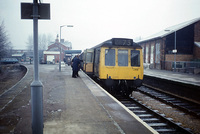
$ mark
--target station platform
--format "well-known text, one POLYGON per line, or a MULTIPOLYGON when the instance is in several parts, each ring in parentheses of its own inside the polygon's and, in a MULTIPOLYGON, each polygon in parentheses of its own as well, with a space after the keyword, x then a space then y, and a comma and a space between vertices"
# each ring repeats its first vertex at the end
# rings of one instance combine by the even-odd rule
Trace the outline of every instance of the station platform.
POLYGON ((176 72, 164 70, 150 69, 144 69, 144 75, 155 77, 168 80, 182 83, 189 84, 193 85, 198 86, 200 87, 200 75, 191 74, 176 72))
MULTIPOLYGON (((55 92, 48 96, 44 97, 44 99, 54 97, 53 101, 51 105, 57 106, 57 110, 58 116, 48 115, 52 117, 44 121, 44 133, 47 134, 63 133, 76 134, 143 134, 158 133, 144 122, 138 118, 135 114, 125 107, 108 93, 108 92, 103 89, 92 80, 84 73, 80 70, 79 73, 80 77, 76 78, 71 78, 72 71, 71 67, 66 65, 61 72, 54 71, 46 68, 46 75, 49 79, 53 79, 56 81, 46 82, 49 80, 44 77, 44 78, 41 78, 44 84, 51 83, 51 86, 48 88, 57 88, 55 87, 50 87, 56 85, 52 83, 60 84, 55 91, 55 92), (61 103, 57 103, 59 106, 56 105, 56 101, 61 103), (49 70, 52 73, 48 73, 49 70), (57 95, 57 100, 55 99, 57 95)), ((42 72, 42 77, 44 76, 45 71, 42 72)), ((48 107, 46 103, 44 107, 48 107)), ((43 90, 48 90, 47 88, 43 90)))

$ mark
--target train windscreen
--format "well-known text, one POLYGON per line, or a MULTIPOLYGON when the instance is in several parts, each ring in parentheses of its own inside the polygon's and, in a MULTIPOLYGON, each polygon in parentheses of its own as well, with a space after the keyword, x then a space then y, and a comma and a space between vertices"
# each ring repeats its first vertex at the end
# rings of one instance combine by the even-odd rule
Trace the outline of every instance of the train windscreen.
POLYGON ((115 49, 106 49, 105 52, 105 66, 115 66, 115 49))
POLYGON ((118 66, 128 66, 128 50, 120 50, 119 48, 118 53, 118 66))
POLYGON ((140 66, 140 51, 138 50, 131 50, 131 66, 135 66, 138 67, 140 66))

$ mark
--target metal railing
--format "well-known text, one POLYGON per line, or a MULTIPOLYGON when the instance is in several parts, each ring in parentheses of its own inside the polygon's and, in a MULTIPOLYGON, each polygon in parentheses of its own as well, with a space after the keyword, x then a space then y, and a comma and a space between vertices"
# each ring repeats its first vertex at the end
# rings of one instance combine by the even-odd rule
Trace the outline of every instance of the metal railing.
POLYGON ((200 74, 200 61, 177 61, 176 64, 174 64, 174 61, 164 61, 166 62, 162 62, 159 64, 154 64, 144 63, 144 69, 159 69, 172 71, 185 73, 196 74, 200 74), (176 69, 175 66, 173 65, 176 65, 176 69))

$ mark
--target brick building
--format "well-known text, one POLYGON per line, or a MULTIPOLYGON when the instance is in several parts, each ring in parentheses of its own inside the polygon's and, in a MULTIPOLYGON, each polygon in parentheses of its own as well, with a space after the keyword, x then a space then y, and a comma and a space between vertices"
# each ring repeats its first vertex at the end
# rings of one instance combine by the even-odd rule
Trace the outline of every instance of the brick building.
POLYGON ((151 68, 169 70, 173 70, 175 64, 177 69, 181 68, 186 65, 187 62, 192 61, 200 61, 200 18, 197 18, 171 27, 166 28, 166 29, 147 38, 139 41, 137 43, 143 47, 143 51, 144 65, 146 64, 147 65, 151 68))
POLYGON ((71 45, 69 48, 69 46, 65 46, 64 43, 60 43, 58 39, 58 36, 57 38, 53 44, 49 45, 47 50, 43 52, 44 56, 44 63, 54 63, 52 64, 57 63, 59 63, 60 51, 60 47, 61 49, 61 60, 62 62, 65 57, 65 50, 69 50, 71 49, 71 45))

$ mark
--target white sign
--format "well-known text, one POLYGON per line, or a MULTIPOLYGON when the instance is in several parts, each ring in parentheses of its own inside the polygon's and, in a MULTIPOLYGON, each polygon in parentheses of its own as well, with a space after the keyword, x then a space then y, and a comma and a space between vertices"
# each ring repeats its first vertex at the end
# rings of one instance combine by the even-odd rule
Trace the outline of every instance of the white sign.
POLYGON ((177 49, 175 49, 171 51, 174 53, 177 53, 177 49))

